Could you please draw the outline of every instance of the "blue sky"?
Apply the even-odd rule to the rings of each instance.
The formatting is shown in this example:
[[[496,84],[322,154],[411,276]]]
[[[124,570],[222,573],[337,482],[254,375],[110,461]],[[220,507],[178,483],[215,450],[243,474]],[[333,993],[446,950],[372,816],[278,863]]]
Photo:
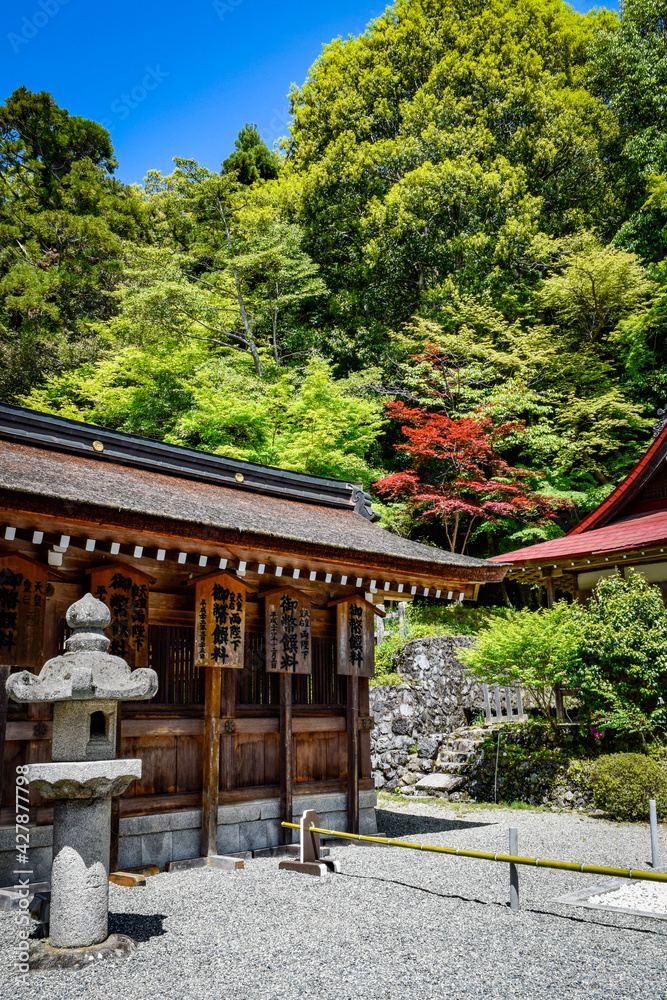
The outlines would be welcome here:
[[[269,146],[287,130],[287,92],[292,81],[301,84],[324,43],[339,35],[358,34],[387,4],[365,0],[168,0],[160,2],[77,0],[13,0],[0,10],[0,99],[24,83],[32,91],[49,90],[61,106],[76,114],[102,122],[110,129],[120,167],[116,175],[126,182],[140,182],[149,168],[170,172],[172,155],[191,157],[214,170],[232,149],[235,136],[246,121],[256,122]],[[574,6],[583,11],[592,5],[578,1]]]

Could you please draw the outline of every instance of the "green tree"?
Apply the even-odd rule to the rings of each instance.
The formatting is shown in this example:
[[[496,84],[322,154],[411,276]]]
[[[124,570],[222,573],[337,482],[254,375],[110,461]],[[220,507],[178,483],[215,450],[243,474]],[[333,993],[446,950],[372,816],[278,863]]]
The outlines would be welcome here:
[[[528,690],[540,710],[553,727],[555,722],[552,710],[555,686],[567,680],[577,667],[579,651],[579,609],[564,602],[557,602],[552,609],[536,611],[523,610],[508,617],[494,617],[478,635],[476,645],[468,649],[461,648],[457,654],[475,677],[486,684],[520,685]]]
[[[665,234],[661,232],[667,218],[655,205],[649,212],[641,212],[650,176],[667,171],[667,7],[664,0],[624,0],[619,23],[601,21],[594,32],[587,74],[591,90],[600,96],[618,121],[618,134],[609,149],[609,175],[618,210],[610,218],[610,224],[622,224],[615,241],[650,260],[659,260],[664,256],[666,248]]]
[[[581,662],[572,679],[581,687],[583,705],[594,721],[596,729],[610,729],[617,732],[639,732],[644,743],[655,725],[666,720],[664,706],[659,704],[660,700],[667,701],[667,614],[660,589],[647,583],[641,574],[631,570],[627,578],[616,576],[601,579],[595,588],[583,619],[580,653]]]
[[[0,352],[0,395],[11,400],[41,380],[98,355],[100,347],[95,325],[113,316],[117,310],[115,291],[123,269],[124,239],[140,237],[143,227],[143,207],[137,193],[110,178],[115,162],[108,133],[96,123],[71,115],[59,108],[48,93],[33,94],[23,87],[15,91],[0,110]]]
[[[606,12],[583,18],[558,0],[494,0],[472,7],[462,0],[398,0],[359,37],[331,42],[313,66],[303,87],[292,89],[293,118],[286,162],[297,178],[300,216],[305,223],[309,249],[333,294],[331,307],[337,320],[368,329],[376,344],[382,343],[387,324],[395,329],[418,308],[424,295],[450,274],[463,289],[498,288],[511,298],[521,297],[520,286],[536,278],[533,238],[539,230],[560,236],[594,224],[608,213],[605,152],[618,127],[613,113],[585,88],[586,57],[594,23],[614,24],[615,18]]]
[[[141,347],[129,346],[103,359],[52,379],[45,388],[34,390],[23,402],[32,408],[148,436],[254,462],[369,484],[382,470],[371,464],[377,458],[376,443],[382,428],[381,405],[366,393],[363,376],[334,380],[329,366],[322,358],[312,357],[301,371],[268,365],[262,376],[257,376],[250,356],[223,349],[216,355],[205,342],[176,338]]]
[[[261,180],[269,180],[277,178],[280,172],[280,161],[278,156],[270,151],[262,139],[256,125],[246,123],[239,133],[235,143],[235,151],[222,163],[222,173],[234,173],[241,184],[249,185]]]
[[[239,183],[234,173],[213,174],[192,161],[175,159],[176,169],[167,178],[156,172],[149,172],[146,189],[156,244],[160,246],[159,257],[142,249],[138,255],[148,262],[133,304],[128,301],[128,311],[133,309],[145,337],[150,329],[155,337],[165,333],[204,340],[213,345],[249,352],[258,375],[263,375],[263,361],[269,350],[280,363],[284,339],[287,352],[298,346],[307,351],[310,344],[300,312],[304,304],[321,298],[326,290],[316,267],[303,248],[303,238],[298,226],[283,219],[278,204],[260,192]]]

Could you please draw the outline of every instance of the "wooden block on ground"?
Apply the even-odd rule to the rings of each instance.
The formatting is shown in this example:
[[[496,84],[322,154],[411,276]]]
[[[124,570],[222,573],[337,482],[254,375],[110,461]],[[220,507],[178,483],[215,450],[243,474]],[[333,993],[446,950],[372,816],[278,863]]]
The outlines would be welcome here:
[[[129,887],[145,887],[147,878],[145,875],[136,874],[129,872],[114,872],[109,875],[109,881],[117,885]]]
[[[328,874],[328,869],[326,864],[322,862],[310,862],[288,861],[281,861],[278,869],[316,876],[322,876]]]
[[[231,870],[243,869],[245,864],[244,860],[234,856],[222,855],[212,855],[207,859],[210,866],[220,870],[232,871]]]
[[[298,857],[300,849],[298,844],[284,845],[276,847],[257,850],[252,852],[253,858],[278,857]],[[320,848],[320,857],[328,857],[331,851],[327,848]]]
[[[197,857],[199,858],[185,859],[168,863],[167,870],[169,873],[186,870],[203,868],[208,866],[208,857]]]
[[[148,877],[160,874],[160,868],[155,865],[143,865],[145,866],[128,867],[123,869],[124,872],[141,875]]]

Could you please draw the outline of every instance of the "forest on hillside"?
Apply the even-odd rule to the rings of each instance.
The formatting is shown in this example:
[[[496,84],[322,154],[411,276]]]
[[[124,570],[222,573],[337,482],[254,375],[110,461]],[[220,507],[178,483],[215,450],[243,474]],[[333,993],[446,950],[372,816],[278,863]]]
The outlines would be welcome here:
[[[257,462],[365,483],[388,529],[416,539],[481,556],[556,536],[601,501],[646,449],[657,409],[667,397],[667,0],[626,0],[619,15],[600,8],[583,17],[561,0],[398,0],[359,37],[334,40],[315,60],[303,86],[291,88],[291,131],[270,151],[252,123],[241,127],[234,150],[222,150],[218,172],[179,158],[168,176],[151,170],[140,187],[119,183],[110,136],[101,125],[58,107],[51,95],[18,88],[0,108],[0,398],[44,411]]]

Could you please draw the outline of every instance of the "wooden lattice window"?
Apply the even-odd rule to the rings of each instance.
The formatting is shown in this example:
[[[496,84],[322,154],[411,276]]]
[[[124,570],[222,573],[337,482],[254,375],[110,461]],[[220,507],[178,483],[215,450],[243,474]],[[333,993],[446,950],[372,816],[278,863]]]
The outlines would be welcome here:
[[[194,627],[151,625],[149,629],[149,666],[157,672],[159,684],[158,690],[152,702],[156,704],[193,705],[204,704],[204,671],[194,666]]]
[[[342,706],[346,705],[346,679],[337,675],[335,656],[335,639],[322,637],[312,639],[312,671],[310,675],[294,675],[292,679],[293,691],[293,701],[294,705]],[[242,705],[256,705],[279,706],[279,675],[265,672],[265,633],[248,632],[245,638],[245,664],[239,678],[238,703]]]

